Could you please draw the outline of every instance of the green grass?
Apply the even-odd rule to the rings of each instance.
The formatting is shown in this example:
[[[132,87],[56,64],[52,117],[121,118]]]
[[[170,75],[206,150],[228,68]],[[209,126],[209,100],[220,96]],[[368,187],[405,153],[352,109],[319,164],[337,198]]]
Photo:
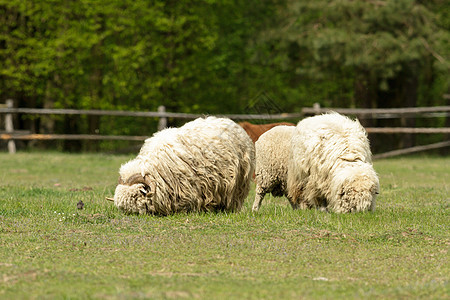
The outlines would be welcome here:
[[[120,165],[132,157],[89,154],[21,153],[14,155],[2,153],[0,159],[0,299],[42,298],[105,299],[151,298],[156,299],[186,298],[211,299],[323,299],[400,298],[449,299],[449,249],[450,158],[426,157],[421,156],[376,161],[375,168],[380,175],[381,187],[376,212],[341,215],[311,210],[293,212],[286,199],[267,196],[259,213],[255,215],[250,212],[255,190],[250,193],[242,212],[233,214],[182,214],[166,217],[123,215],[104,197],[113,195]],[[76,210],[76,203],[81,200],[85,203],[85,210]]]

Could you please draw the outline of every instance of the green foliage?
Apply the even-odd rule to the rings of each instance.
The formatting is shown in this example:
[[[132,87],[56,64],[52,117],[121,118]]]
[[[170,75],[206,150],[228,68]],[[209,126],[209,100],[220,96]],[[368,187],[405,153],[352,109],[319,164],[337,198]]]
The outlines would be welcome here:
[[[375,161],[375,168],[380,177],[381,188],[376,212],[340,215],[313,210],[293,211],[286,199],[267,196],[259,214],[250,212],[255,190],[252,190],[241,213],[180,214],[167,217],[124,215],[103,198],[113,194],[119,166],[131,156],[45,153],[0,154],[0,167],[4,172],[0,174],[0,269],[1,275],[0,298],[149,298],[156,299],[179,298],[222,299],[295,299],[427,298],[438,299],[447,297],[449,225],[448,197],[450,180],[448,170],[449,159],[422,156]],[[77,210],[76,203],[81,200],[86,204],[83,210]]]
[[[402,85],[411,90],[411,86],[407,86],[409,78],[418,78],[426,68],[435,68],[446,72],[440,76],[448,76],[450,65],[448,60],[437,53],[448,54],[449,31],[440,27],[436,20],[440,14],[432,12],[425,4],[412,0],[390,1],[289,1],[286,9],[282,13],[285,20],[281,27],[286,29],[280,34],[280,29],[272,31],[273,38],[283,44],[287,55],[293,47],[297,50],[286,58],[288,63],[313,78],[329,78],[330,74],[341,74],[356,81],[362,81],[363,89],[367,89],[372,95],[378,92],[401,90]],[[408,100],[404,94],[397,93],[391,103],[392,106],[402,106]],[[372,105],[385,106],[381,99],[358,99],[354,102],[359,106],[366,105],[365,100],[372,101]],[[365,97],[356,91],[354,97]],[[442,95],[436,95],[438,100]],[[432,71],[435,75],[440,72]],[[428,7],[435,7],[432,3]],[[441,89],[441,94],[446,91]],[[346,85],[352,89],[352,85]]]
[[[251,1],[210,0],[206,1],[85,0],[75,1],[0,0],[0,101],[9,98],[16,99],[20,107],[142,110],[155,111],[159,105],[165,105],[168,111],[212,114],[235,113],[255,113],[252,103],[270,98],[277,112],[294,112],[318,102],[325,106],[344,107],[389,107],[446,104],[441,94],[448,93],[450,45],[448,1],[437,0],[429,1],[398,0],[374,1],[345,1],[339,0],[295,1],[291,0]],[[151,135],[156,129],[156,120],[97,117],[44,117],[40,120],[24,115],[20,121],[25,130],[33,127],[36,132]],[[91,142],[82,149],[96,150]],[[110,142],[101,144],[102,149],[110,149]],[[177,125],[184,121],[169,120],[170,125]]]
[[[243,97],[234,100],[245,84],[240,75],[244,75],[249,54],[244,48],[257,29],[246,17],[264,21],[260,16],[246,15],[249,7],[258,13],[269,5],[258,5],[256,1],[244,5],[225,1],[192,1],[188,2],[168,1],[84,1],[72,2],[8,1],[0,4],[5,25],[2,31],[3,50],[1,54],[5,61],[1,94],[6,93],[12,86],[15,94],[7,97],[35,98],[36,106],[115,109],[138,109],[156,110],[158,105],[166,105],[171,111],[206,111],[202,104],[213,111],[222,111],[213,100],[227,100],[228,110],[236,106]]]

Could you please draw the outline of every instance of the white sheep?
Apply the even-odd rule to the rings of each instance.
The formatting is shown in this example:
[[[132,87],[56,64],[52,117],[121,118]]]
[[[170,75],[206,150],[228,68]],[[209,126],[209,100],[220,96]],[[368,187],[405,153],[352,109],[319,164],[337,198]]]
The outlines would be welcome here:
[[[331,113],[307,118],[299,122],[291,139],[291,149],[288,170],[287,190],[290,201],[299,208],[323,207],[335,212],[341,213],[362,211],[375,209],[375,202],[379,189],[379,180],[371,162],[371,153],[366,131],[358,121],[354,121],[337,113]]]
[[[255,144],[256,152],[256,165],[255,178],[256,186],[254,203],[252,209],[254,212],[258,211],[260,207],[265,194],[270,193],[274,196],[280,197],[283,196],[287,196],[287,189],[286,191],[289,156],[291,143],[291,137],[295,130],[295,126],[276,126],[261,135]]]
[[[249,191],[251,180],[255,165],[255,151],[253,143],[244,130],[233,121],[225,118],[208,117],[196,119],[179,128],[169,128],[154,134],[152,138],[147,139],[136,158],[121,166],[119,173],[119,183],[115,190],[114,203],[117,207],[127,213],[167,215],[179,212],[206,211],[239,211]]]

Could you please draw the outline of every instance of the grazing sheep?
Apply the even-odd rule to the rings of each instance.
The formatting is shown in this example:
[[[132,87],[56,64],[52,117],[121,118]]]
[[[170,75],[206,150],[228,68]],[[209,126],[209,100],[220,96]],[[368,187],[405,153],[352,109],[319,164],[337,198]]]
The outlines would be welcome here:
[[[146,141],[136,158],[121,166],[120,171],[119,183],[115,190],[114,203],[117,207],[127,213],[167,215],[179,212],[206,211],[239,211],[249,191],[251,177],[254,171],[255,157],[254,145],[243,129],[234,122],[225,118],[208,117],[196,119],[179,128],[171,128],[158,132]]]
[[[274,196],[280,197],[283,196],[287,196],[287,189],[286,191],[289,156],[291,141],[291,137],[295,130],[295,126],[277,126],[262,134],[255,144],[256,152],[256,162],[255,181],[256,183],[255,198],[252,210],[256,212],[260,207],[265,194],[270,193]]]
[[[295,126],[295,124],[287,122],[274,123],[266,124],[252,124],[248,122],[240,122],[239,125],[245,130],[252,140],[254,144],[255,143],[263,133],[269,130],[274,127],[282,125],[289,126]]]
[[[295,207],[302,208],[320,207],[340,213],[374,210],[376,197],[379,189],[379,181],[371,162],[371,153],[366,131],[359,123],[337,113],[330,113],[304,119],[297,125],[291,141],[291,151],[288,169],[288,179],[287,183],[288,195]]]

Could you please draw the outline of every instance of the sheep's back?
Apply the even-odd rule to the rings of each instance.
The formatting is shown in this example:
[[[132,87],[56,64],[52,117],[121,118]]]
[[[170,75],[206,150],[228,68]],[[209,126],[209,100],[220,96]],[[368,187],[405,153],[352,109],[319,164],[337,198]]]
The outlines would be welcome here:
[[[315,166],[320,169],[330,170],[336,161],[340,160],[347,161],[356,161],[371,162],[371,155],[369,143],[366,132],[358,121],[354,121],[344,116],[334,113],[307,118],[299,122],[296,128],[292,140],[293,159],[306,168],[310,168]]]

